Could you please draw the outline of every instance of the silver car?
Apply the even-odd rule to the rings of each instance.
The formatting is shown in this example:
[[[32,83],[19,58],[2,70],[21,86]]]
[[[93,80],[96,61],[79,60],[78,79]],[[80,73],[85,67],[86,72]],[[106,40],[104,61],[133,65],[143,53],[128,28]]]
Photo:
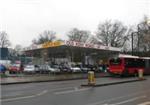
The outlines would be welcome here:
[[[58,68],[53,67],[49,65],[41,65],[40,68],[40,72],[48,72],[55,73],[60,72],[60,69]]]
[[[35,72],[39,71],[39,67],[36,65],[26,65],[24,69],[24,72],[27,73],[37,73]]]

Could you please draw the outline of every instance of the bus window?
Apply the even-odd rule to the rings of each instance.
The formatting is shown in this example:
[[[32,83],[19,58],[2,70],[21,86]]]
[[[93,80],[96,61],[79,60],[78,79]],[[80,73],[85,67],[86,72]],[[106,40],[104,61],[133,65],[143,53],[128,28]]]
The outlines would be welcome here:
[[[136,67],[137,65],[137,59],[129,58],[125,58],[125,66],[128,67]]]
[[[150,67],[150,59],[148,60],[149,64],[148,67]]]
[[[122,62],[120,58],[116,58],[118,59],[111,59],[110,62],[111,65],[121,65]]]
[[[130,58],[126,58],[125,61],[125,66],[128,67],[145,67],[145,60],[141,59],[136,59]]]
[[[142,59],[138,59],[137,61],[137,65],[135,66],[140,67],[145,67],[146,65],[146,64],[145,60]]]

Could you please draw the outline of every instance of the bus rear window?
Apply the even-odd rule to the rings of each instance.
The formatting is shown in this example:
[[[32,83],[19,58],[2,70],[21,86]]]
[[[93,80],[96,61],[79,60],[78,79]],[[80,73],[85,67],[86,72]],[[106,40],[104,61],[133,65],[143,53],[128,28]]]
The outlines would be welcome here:
[[[114,58],[110,60],[110,64],[113,65],[121,65],[122,62],[120,58],[114,59]]]

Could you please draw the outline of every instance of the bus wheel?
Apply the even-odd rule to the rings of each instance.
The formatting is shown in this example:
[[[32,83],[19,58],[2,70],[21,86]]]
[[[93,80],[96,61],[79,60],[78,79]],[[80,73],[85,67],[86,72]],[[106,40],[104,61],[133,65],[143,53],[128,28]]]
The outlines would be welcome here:
[[[114,73],[108,72],[109,76],[114,77],[116,75]]]
[[[134,73],[135,77],[139,76],[138,75],[138,71],[137,69]]]

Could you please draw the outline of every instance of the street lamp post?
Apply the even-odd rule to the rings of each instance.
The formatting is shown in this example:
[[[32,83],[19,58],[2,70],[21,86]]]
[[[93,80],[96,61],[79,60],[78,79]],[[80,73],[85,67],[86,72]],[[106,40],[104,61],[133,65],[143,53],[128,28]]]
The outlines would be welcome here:
[[[140,28],[140,24],[138,24],[137,27],[138,29],[136,33],[137,33],[138,40],[137,44],[138,50],[137,48],[138,54],[139,56],[139,48],[140,40],[139,36]]]
[[[134,42],[134,34],[139,32],[133,32],[131,33],[131,48],[132,48],[132,55],[135,55],[133,54],[133,50],[135,50],[133,49],[133,42]],[[138,34],[137,34],[138,35]],[[138,37],[139,38],[139,37]],[[138,39],[139,40],[139,39]]]
[[[131,45],[132,55],[135,55],[133,54],[134,50],[133,52],[134,48],[133,49],[134,44],[133,46],[134,41],[134,37],[135,33],[137,37],[138,38],[137,45],[137,52],[139,52],[139,36],[138,32],[132,32],[131,35]],[[138,55],[139,55],[139,54],[138,53]]]
[[[132,32],[131,36],[132,42],[131,40],[132,50],[132,56],[133,54],[133,34],[135,33]]]

